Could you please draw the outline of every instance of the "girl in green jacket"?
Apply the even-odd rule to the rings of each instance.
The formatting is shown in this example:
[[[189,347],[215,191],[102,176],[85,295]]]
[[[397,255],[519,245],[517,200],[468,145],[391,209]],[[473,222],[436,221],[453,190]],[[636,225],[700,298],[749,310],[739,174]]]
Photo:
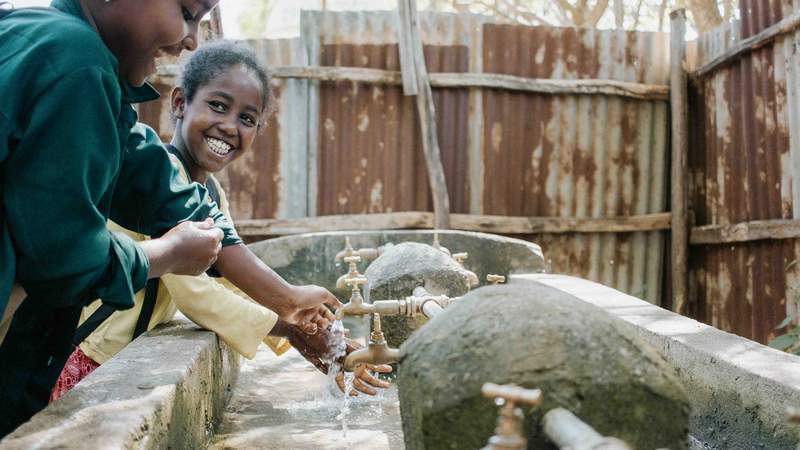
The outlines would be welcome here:
[[[157,98],[157,93],[144,79],[155,72],[155,59],[162,55],[176,55],[196,48],[199,21],[219,0],[54,0],[50,9],[23,9],[0,13],[0,201],[0,310],[4,310],[15,279],[28,295],[16,311],[0,351],[0,437],[7,434],[47,404],[50,391],[72,349],[72,337],[82,306],[97,297],[117,309],[131,308],[135,293],[144,287],[146,280],[167,273],[198,274],[215,262],[215,269],[253,298],[269,307],[285,321],[312,332],[331,316],[325,305],[336,307],[340,304],[328,291],[316,286],[292,286],[273,273],[248,251],[214,203],[207,200],[204,187],[182,182],[153,130],[138,124],[132,104]],[[109,218],[124,227],[156,238],[140,244],[105,228]]]

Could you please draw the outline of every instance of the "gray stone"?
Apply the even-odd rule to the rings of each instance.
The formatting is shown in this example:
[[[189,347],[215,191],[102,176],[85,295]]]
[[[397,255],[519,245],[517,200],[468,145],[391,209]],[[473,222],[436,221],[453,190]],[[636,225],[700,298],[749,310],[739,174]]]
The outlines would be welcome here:
[[[411,295],[415,287],[423,286],[432,294],[437,295],[460,296],[469,291],[467,272],[450,256],[427,244],[407,242],[395,245],[374,261],[365,272],[368,281],[369,301],[400,299]],[[424,317],[412,318],[387,316],[380,318],[388,344],[392,347],[399,347],[414,331],[425,323]]]
[[[675,450],[685,449],[689,416],[688,400],[675,371],[657,352],[617,319],[601,310],[553,288],[525,284],[487,287],[472,292],[417,331],[401,348],[398,381],[406,449],[461,449],[482,447],[493,432],[498,409],[493,402],[480,396],[482,383],[515,383],[524,387],[543,389],[543,405],[527,412],[525,425],[530,449],[550,449],[538,425],[543,413],[555,407],[565,407],[603,434],[618,437],[638,449],[669,448]]]
[[[152,449],[205,448],[215,427],[220,420],[239,371],[239,356],[209,331],[201,331],[185,318],[160,327],[141,336],[91,374],[63,397],[49,406],[0,442],[1,450],[41,448],[76,449],[125,449],[129,448]]]

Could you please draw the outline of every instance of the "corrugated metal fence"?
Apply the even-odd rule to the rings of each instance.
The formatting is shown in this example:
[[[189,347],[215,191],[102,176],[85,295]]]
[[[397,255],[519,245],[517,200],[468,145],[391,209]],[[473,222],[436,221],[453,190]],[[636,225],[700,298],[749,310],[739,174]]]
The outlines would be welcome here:
[[[800,219],[800,95],[800,58],[797,54],[800,32],[782,35],[771,44],[749,53],[697,80],[691,91],[690,121],[693,127],[689,153],[691,177],[691,202],[695,225],[725,225],[758,220],[779,219]],[[690,255],[692,300],[690,314],[719,328],[764,342],[775,334],[774,328],[787,314],[787,299],[797,295],[800,281],[800,265],[793,263],[798,257],[797,239],[772,240],[693,246]],[[742,40],[755,34],[798,10],[798,2],[781,2],[774,0],[741,0],[741,19],[700,37],[697,52],[697,65],[703,65]]]
[[[434,90],[438,132],[453,213],[600,218],[663,212],[667,211],[668,103],[597,95],[548,95],[489,89],[448,88]],[[232,200],[235,219],[284,218],[337,214],[432,210],[419,129],[419,122],[413,98],[403,96],[401,86],[300,80],[276,80],[275,86],[280,98],[278,112],[255,149],[220,176]],[[496,73],[547,79],[601,79],[667,85],[669,74],[669,40],[666,34],[499,25],[479,16],[421,13],[420,24],[428,72]],[[292,40],[251,42],[261,58],[271,66],[340,66],[400,70],[395,12],[302,13],[302,37]],[[593,279],[659,304],[662,297],[665,231],[624,233],[580,233],[521,236],[542,245],[552,271]],[[171,130],[165,104],[142,108],[142,119],[158,125],[165,138]]]

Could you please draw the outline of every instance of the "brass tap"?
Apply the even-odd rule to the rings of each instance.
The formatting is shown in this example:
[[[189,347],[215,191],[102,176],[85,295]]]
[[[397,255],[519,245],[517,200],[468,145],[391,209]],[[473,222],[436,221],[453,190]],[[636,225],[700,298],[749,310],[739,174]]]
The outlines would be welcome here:
[[[357,276],[356,277],[345,279],[344,283],[352,288],[351,296],[349,302],[337,310],[335,315],[337,320],[341,320],[345,315],[364,315],[374,313],[374,306],[370,304],[366,304],[361,293],[361,285],[368,283],[367,277]]]
[[[505,283],[506,281],[506,277],[501,275],[492,274],[488,274],[486,278],[487,281],[491,284],[498,284]]]
[[[370,335],[370,340],[368,346],[355,351],[351,353],[345,358],[344,365],[345,370],[351,371],[359,364],[365,363],[378,365],[379,364],[387,364],[396,363],[399,358],[399,350],[388,347],[383,333],[381,327],[380,314],[373,314],[373,330]]]
[[[463,267],[464,265],[464,261],[469,258],[468,257],[468,253],[466,252],[462,252],[458,253],[455,253],[451,255],[454,260],[460,265]]]
[[[478,276],[473,272],[465,268],[464,262],[468,257],[468,252],[461,252],[459,253],[455,253],[451,255],[454,260],[464,269],[467,275],[468,279],[469,287],[472,288],[478,286],[479,282]]]
[[[361,261],[360,256],[354,255],[345,257],[344,260],[348,265],[349,268],[347,273],[337,279],[336,286],[337,289],[344,289],[348,285],[346,280],[357,278],[363,276],[358,270],[357,263]]]
[[[345,248],[337,253],[335,256],[335,262],[338,263],[347,257],[354,256],[359,256],[363,260],[371,260],[377,258],[381,253],[381,249],[377,248],[361,248],[356,251],[351,244],[350,238],[348,235],[345,239]]]
[[[482,450],[525,450],[527,442],[522,433],[522,422],[524,417],[521,409],[517,407],[518,402],[538,407],[542,400],[542,392],[538,389],[525,389],[512,384],[500,385],[486,382],[482,387],[482,393],[486,398],[494,399],[497,404],[502,407],[499,411],[495,435],[490,438],[487,444]]]

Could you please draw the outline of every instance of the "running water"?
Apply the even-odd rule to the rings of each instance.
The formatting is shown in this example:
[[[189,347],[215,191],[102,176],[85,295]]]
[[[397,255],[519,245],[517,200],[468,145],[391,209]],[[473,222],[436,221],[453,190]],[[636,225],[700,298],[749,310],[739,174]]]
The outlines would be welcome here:
[[[329,344],[330,352],[323,360],[329,367],[328,373],[329,385],[333,386],[337,386],[336,378],[339,373],[343,373],[345,389],[340,413],[337,415],[336,420],[341,420],[343,433],[344,437],[347,438],[347,426],[346,419],[350,409],[350,398],[353,387],[354,373],[344,372],[339,361],[343,359],[346,354],[345,330],[341,320],[337,320],[333,322],[329,339]],[[332,389],[338,390],[337,387]]]

